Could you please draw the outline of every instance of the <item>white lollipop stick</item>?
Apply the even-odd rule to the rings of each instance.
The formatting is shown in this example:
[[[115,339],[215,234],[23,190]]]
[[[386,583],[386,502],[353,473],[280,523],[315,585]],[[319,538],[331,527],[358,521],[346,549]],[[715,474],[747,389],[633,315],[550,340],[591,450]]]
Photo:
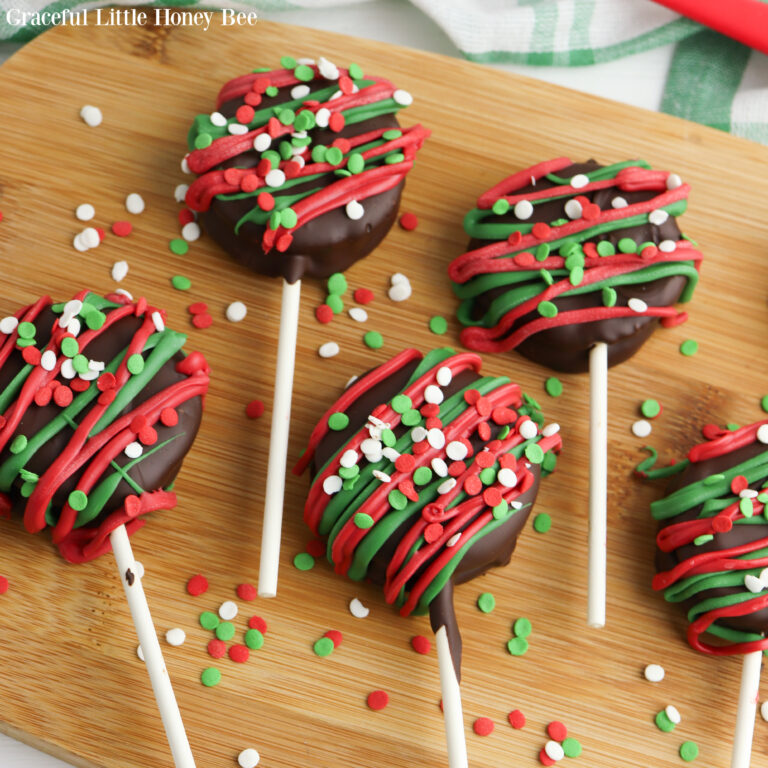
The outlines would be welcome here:
[[[122,524],[109,535],[121,581],[123,585],[131,614],[141,647],[156,700],[165,729],[168,741],[176,768],[195,768],[195,764],[167,670],[140,578],[136,571],[135,561],[126,528]]]
[[[589,515],[588,608],[588,626],[598,628],[605,626],[606,606],[607,466],[607,344],[598,341],[590,350],[589,361],[590,382]]]
[[[753,734],[756,714],[762,659],[762,650],[744,654],[738,703],[737,718],[732,755],[731,768],[749,768],[751,757]]]
[[[283,285],[277,361],[274,392],[269,454],[259,573],[258,594],[263,597],[275,597],[277,588],[289,431],[301,284],[300,279],[291,284],[284,280]]]
[[[460,689],[451,655],[449,642],[445,626],[441,626],[435,634],[437,647],[444,718],[449,764],[449,768],[468,768],[468,764]]]

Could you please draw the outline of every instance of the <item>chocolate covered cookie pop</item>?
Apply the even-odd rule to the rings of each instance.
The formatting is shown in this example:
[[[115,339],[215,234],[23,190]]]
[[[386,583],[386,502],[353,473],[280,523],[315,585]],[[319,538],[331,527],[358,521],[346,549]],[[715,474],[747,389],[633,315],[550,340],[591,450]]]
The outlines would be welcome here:
[[[62,555],[71,562],[85,562],[113,549],[177,768],[195,768],[193,760],[127,536],[142,527],[145,513],[175,507],[176,497],[169,489],[196,435],[202,415],[202,398],[208,389],[208,369],[204,358],[196,351],[185,357],[181,350],[187,337],[165,327],[165,314],[142,299],[134,302],[119,294],[105,298],[83,290],[67,303],[55,304],[46,296],[0,320],[0,513],[19,512],[28,531],[36,533],[48,527]]]
[[[356,580],[369,579],[382,586],[386,601],[399,606],[401,615],[429,613],[434,632],[445,635],[458,681],[462,645],[453,608],[453,587],[509,560],[535,499],[541,475],[552,470],[561,444],[558,425],[545,426],[537,405],[506,377],[480,376],[481,360],[477,355],[438,348],[424,356],[411,348],[356,380],[321,418],[295,471],[311,468],[312,482],[305,508],[305,520],[314,532],[327,540],[328,557],[337,572]]]
[[[214,113],[196,116],[189,134],[188,168],[199,176],[189,188],[186,198],[189,207],[200,212],[204,229],[232,256],[259,274],[284,278],[259,584],[260,595],[276,595],[279,548],[300,287],[303,276],[323,278],[342,271],[375,249],[395,220],[405,177],[412,167],[416,153],[430,132],[419,125],[401,129],[395,115],[412,102],[411,95],[384,79],[364,74],[357,63],[342,69],[326,59],[297,59],[282,57],[280,70],[258,69],[228,82],[220,91]]]
[[[578,164],[561,157],[513,174],[480,196],[476,207],[464,217],[470,250],[453,261],[448,270],[461,303],[457,315],[464,326],[461,342],[471,349],[494,352],[516,349],[528,358],[559,371],[590,371],[590,541],[588,625],[601,628],[605,622],[606,563],[607,413],[607,368],[629,358],[644,343],[659,321],[666,326],[678,325],[688,316],[674,307],[675,301],[689,301],[696,284],[702,254],[680,234],[675,218],[686,210],[689,188],[676,174],[652,170],[644,161],[629,161],[604,167],[593,161]]]

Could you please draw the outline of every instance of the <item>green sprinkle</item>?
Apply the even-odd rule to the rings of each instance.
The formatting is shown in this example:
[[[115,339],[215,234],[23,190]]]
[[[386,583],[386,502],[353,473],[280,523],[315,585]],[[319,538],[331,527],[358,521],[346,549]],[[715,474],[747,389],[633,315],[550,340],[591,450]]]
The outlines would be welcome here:
[[[493,611],[495,607],[495,598],[490,592],[480,593],[477,599],[477,606],[480,611],[487,614]]]
[[[584,276],[584,270],[583,266],[577,266],[572,268],[570,272],[569,279],[570,283],[574,286],[578,286],[583,280]]]
[[[292,208],[289,207],[284,209],[280,212],[280,222],[283,227],[288,228],[293,228],[297,225],[298,217],[296,213]]]
[[[269,161],[272,169],[278,168],[281,158],[279,153],[273,150],[267,150],[262,153],[261,158]]]
[[[390,506],[397,510],[403,510],[408,503],[408,498],[398,489],[393,489],[388,495],[388,499]]]
[[[709,476],[703,479],[703,485],[708,486],[717,484],[725,479],[725,475],[720,473]]]
[[[699,753],[699,749],[696,743],[692,741],[686,741],[681,744],[679,751],[681,759],[686,762],[690,762],[696,759]]]
[[[70,493],[68,497],[68,503],[72,509],[79,512],[85,509],[88,503],[88,497],[82,490],[75,490]]]
[[[295,113],[292,109],[286,108],[282,108],[279,113],[278,118],[281,124],[288,126],[288,125],[292,125],[295,119]]]
[[[526,446],[525,451],[526,458],[532,463],[539,464],[543,461],[544,455],[543,449],[536,443],[532,443]]]
[[[551,318],[555,317],[559,313],[555,304],[549,301],[543,301],[538,304],[537,309],[540,315],[547,318]]]
[[[307,131],[315,127],[316,122],[313,113],[308,110],[304,110],[296,115],[294,122],[294,126],[296,132]],[[311,142],[311,137],[292,137],[291,142],[292,146],[308,146]]]
[[[330,637],[322,637],[314,643],[313,648],[315,654],[320,657],[325,657],[331,654],[334,649],[334,644]]]
[[[582,745],[578,740],[572,737],[566,737],[561,744],[564,753],[566,757],[579,757],[582,752]]]
[[[490,485],[494,483],[496,479],[496,470],[492,467],[486,467],[479,472],[479,477],[481,481],[484,485]]]
[[[599,256],[604,257],[615,255],[615,249],[612,243],[608,241],[602,241],[597,244],[596,249]]]
[[[504,198],[500,198],[493,203],[492,208],[493,213],[499,215],[503,215],[508,212],[510,207],[510,203]]]
[[[768,395],[765,395],[761,400],[761,407],[763,411],[768,412]]]
[[[539,270],[540,274],[545,283],[550,286],[554,284],[554,279],[548,269],[543,268]]]
[[[342,299],[339,295],[335,294],[329,294],[326,298],[325,302],[331,309],[334,314],[338,314],[342,312],[344,307],[344,303]]]
[[[341,163],[343,159],[343,153],[339,147],[331,147],[326,150],[325,155],[325,161],[332,165],[337,165]]]
[[[385,164],[395,164],[401,162],[405,160],[405,155],[400,152],[396,152],[389,155],[385,157]]]
[[[358,475],[360,471],[360,467],[356,464],[350,467],[339,467],[338,472],[339,476],[345,479],[351,479]]]
[[[555,453],[551,451],[547,451],[542,462],[542,469],[546,472],[551,472],[555,469],[557,462],[557,457]]]
[[[379,332],[375,331],[369,331],[364,335],[363,340],[366,345],[367,346],[372,349],[378,349],[382,347],[384,343],[383,336]]]
[[[535,257],[537,261],[543,261],[547,259],[550,253],[550,246],[546,243],[541,243],[537,248],[535,252]]]
[[[72,337],[65,337],[61,343],[61,350],[64,355],[70,358],[72,358],[79,353],[79,345],[76,339]]]
[[[629,238],[621,238],[618,242],[618,250],[622,253],[628,254],[632,253],[636,253],[638,248],[636,243],[633,239]]]
[[[288,69],[294,69],[297,65],[297,61],[293,57],[289,56],[282,56],[280,59],[280,63],[283,68]]]
[[[169,248],[171,252],[177,255],[184,255],[188,252],[189,248],[188,242],[181,238],[173,238],[169,243]]]
[[[353,153],[349,155],[347,163],[347,169],[353,174],[358,174],[364,171],[365,167],[365,161],[361,153]]]
[[[547,533],[551,528],[552,521],[550,515],[546,513],[539,513],[534,517],[533,524],[534,530],[539,533]]]
[[[17,339],[16,345],[20,348],[23,348],[36,345],[36,341],[33,339]]]
[[[204,686],[211,687],[218,685],[221,680],[221,673],[219,669],[214,667],[207,667],[201,674],[201,681]]]
[[[293,146],[290,142],[286,141],[281,141],[279,145],[279,149],[280,155],[283,160],[289,160],[293,155]]]
[[[177,290],[184,291],[188,291],[191,287],[191,281],[187,277],[180,275],[176,275],[171,278],[172,287]]]
[[[382,430],[381,439],[385,446],[390,447],[394,447],[397,441],[397,439],[393,431],[389,428]]]
[[[34,491],[36,486],[36,482],[27,481],[22,484],[20,491],[21,495],[25,498],[29,498]]]
[[[327,150],[327,147],[318,144],[313,147],[311,151],[311,158],[314,163],[318,163],[325,162],[325,158]]]
[[[561,381],[556,377],[549,377],[545,382],[545,389],[548,394],[553,397],[558,397],[562,395],[563,391],[563,386]]]
[[[269,97],[274,97],[278,95],[279,89],[275,86],[268,86],[265,91],[266,96]]]
[[[603,305],[610,308],[616,305],[617,299],[617,292],[612,288],[607,286],[602,288],[602,297]]]
[[[695,354],[698,350],[698,342],[692,339],[688,339],[682,342],[679,349],[681,354],[685,356],[691,356]]]
[[[135,353],[130,356],[127,361],[127,368],[130,373],[134,375],[138,375],[144,370],[145,362],[141,354]]]
[[[314,70],[310,66],[303,64],[297,66],[294,70],[294,76],[299,80],[305,82],[311,81],[314,78],[315,74]]]
[[[404,394],[398,394],[392,399],[391,404],[392,409],[396,412],[402,414],[408,410],[412,409],[412,401],[410,397]]]
[[[368,529],[374,526],[374,521],[372,516],[366,513],[358,512],[354,515],[353,519],[356,526],[361,529]]]
[[[347,291],[348,287],[347,281],[343,273],[338,272],[333,274],[328,278],[327,285],[328,294],[334,294],[339,295],[343,294]]]
[[[749,518],[753,516],[754,512],[754,508],[752,503],[752,499],[748,498],[741,498],[739,504],[739,509],[743,516]]]
[[[19,435],[14,438],[11,444],[9,449],[12,454],[18,454],[22,452],[26,449],[28,442],[28,438],[24,435]]]
[[[727,425],[726,423],[726,428],[730,431],[736,431],[740,428],[739,424],[735,423],[728,423]]]
[[[693,541],[694,545],[700,546],[712,540],[715,537],[711,534],[702,534],[702,535],[695,537]]]
[[[647,418],[655,418],[661,411],[661,407],[658,401],[654,399],[646,399],[641,405],[640,409],[643,416]]]
[[[439,335],[445,334],[447,330],[447,321],[444,317],[440,316],[433,316],[429,321],[429,328],[432,333]]]
[[[233,623],[228,621],[221,621],[215,629],[216,637],[220,640],[227,641],[231,640],[235,633],[235,627]]]
[[[529,647],[528,641],[523,637],[516,637],[509,640],[507,644],[507,649],[510,654],[514,656],[521,656],[525,654]]]
[[[34,324],[30,322],[25,321],[18,324],[17,329],[17,333],[19,338],[24,339],[31,339],[35,337],[36,333],[36,328]]]
[[[505,439],[508,435],[510,433],[511,429],[509,425],[504,425],[497,435],[497,439],[501,440]]]
[[[196,149],[204,149],[208,147],[212,144],[213,140],[212,136],[207,133],[200,133],[195,139],[194,144]]]
[[[214,630],[219,625],[220,621],[218,615],[209,611],[205,611],[200,614],[199,618],[199,622],[202,627],[207,630]]]
[[[413,480],[416,485],[422,486],[428,484],[432,479],[432,472],[430,468],[425,466],[423,466],[416,469],[413,474]]]
[[[88,358],[81,354],[77,354],[72,359],[73,367],[76,372],[82,374],[86,373],[89,369],[89,363]]]
[[[328,423],[329,428],[334,431],[340,431],[345,429],[349,423],[349,418],[344,412],[335,412],[329,416]]]
[[[529,619],[522,617],[516,620],[513,625],[513,632],[517,638],[527,638],[532,632],[532,625]]]
[[[509,503],[503,499],[499,504],[492,508],[492,512],[494,519],[499,520],[503,520],[507,518],[509,513]]]
[[[295,568],[301,571],[306,571],[312,569],[315,564],[315,560],[313,556],[305,552],[295,555],[293,562]]]
[[[655,722],[657,726],[661,731],[666,732],[670,732],[674,730],[675,724],[671,721],[667,715],[665,710],[660,710],[657,714],[655,718]]]
[[[413,427],[419,425],[422,421],[422,417],[419,411],[414,409],[409,409],[404,412],[401,419],[402,423],[406,426]]]
[[[362,69],[359,65],[355,63],[351,63],[348,68],[349,75],[353,80],[357,80],[362,79],[364,75]]]
[[[252,650],[258,650],[264,645],[264,636],[258,629],[252,628],[245,632],[244,640],[247,647]]]
[[[386,131],[382,134],[382,138],[388,141],[394,140],[402,136],[402,131],[395,129],[391,129]]]

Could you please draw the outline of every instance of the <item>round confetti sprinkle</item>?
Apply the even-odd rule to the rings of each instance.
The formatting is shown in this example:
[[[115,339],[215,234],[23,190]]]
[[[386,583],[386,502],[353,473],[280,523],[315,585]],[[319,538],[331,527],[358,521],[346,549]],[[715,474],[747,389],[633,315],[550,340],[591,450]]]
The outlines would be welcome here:
[[[252,419],[256,419],[263,415],[265,408],[264,404],[261,400],[255,399],[250,402],[246,407],[246,414],[248,418]]]
[[[334,295],[339,295],[343,294],[347,291],[348,287],[347,281],[343,273],[337,272],[330,276],[327,281],[327,285],[328,293]]]
[[[646,420],[642,419],[634,422],[631,427],[632,433],[636,436],[642,438],[648,437],[652,431],[652,425]]]
[[[561,745],[556,741],[550,740],[545,744],[544,750],[548,757],[556,762],[558,762],[564,758],[564,751]]]
[[[207,645],[207,651],[212,658],[218,659],[223,658],[227,652],[226,643],[216,638],[212,638]]]
[[[166,632],[166,640],[170,646],[180,646],[186,641],[186,635],[183,629],[179,628],[172,628]]]
[[[561,381],[556,377],[549,377],[545,382],[545,389],[548,394],[553,397],[558,397],[562,394],[563,390],[563,386]]]
[[[101,110],[97,107],[90,105],[84,105],[80,111],[80,118],[90,127],[97,127],[102,123],[103,117]]]
[[[221,680],[221,673],[219,669],[214,667],[207,667],[201,674],[201,681],[204,686],[211,687],[218,685]]]
[[[473,729],[476,734],[480,736],[489,736],[493,731],[495,726],[492,720],[487,717],[480,717],[473,722]]]
[[[654,399],[648,399],[643,401],[640,408],[642,415],[646,418],[654,418],[661,413],[661,407],[658,401]]]
[[[477,605],[480,611],[484,613],[489,613],[493,611],[495,607],[495,597],[490,593],[486,592],[479,595],[477,601]]]
[[[129,356],[127,362],[126,366],[129,372],[134,375],[138,375],[144,370],[145,362],[141,354],[136,353]]]
[[[582,752],[582,745],[578,740],[572,737],[568,737],[563,740],[561,745],[565,756],[571,758],[579,757]]]
[[[556,764],[556,761],[549,757],[547,753],[545,748],[541,748],[538,758],[540,763],[545,766],[552,766]]]
[[[236,593],[239,598],[246,601],[252,601],[256,599],[257,595],[256,587],[252,584],[248,583],[241,583],[236,588]]]
[[[529,619],[522,617],[516,620],[513,625],[513,632],[518,637],[527,638],[532,633],[532,625]]]
[[[696,743],[692,741],[687,741],[680,745],[679,752],[681,759],[687,762],[691,762],[697,758],[699,753],[699,749]]]
[[[328,418],[328,425],[331,430],[336,431],[340,431],[346,428],[349,423],[349,418],[344,412],[335,412]]]
[[[547,533],[551,528],[552,523],[550,515],[546,513],[539,513],[534,517],[533,524],[534,530],[539,533]]]
[[[519,710],[514,710],[508,714],[508,719],[510,724],[513,728],[517,729],[521,729],[525,726],[526,722],[525,716],[523,712]]]
[[[169,250],[173,253],[177,255],[186,255],[189,249],[189,245],[184,239],[180,238],[175,238],[169,241]]]
[[[225,313],[227,320],[234,323],[243,321],[247,314],[247,307],[242,301],[234,301],[228,305]]]
[[[547,733],[551,739],[558,742],[562,742],[567,736],[567,728],[561,721],[552,721],[547,726]]]
[[[267,630],[267,624],[265,620],[260,616],[254,615],[249,619],[248,624],[249,628],[258,629],[262,634],[266,634]]]
[[[339,630],[335,630],[331,629],[324,633],[324,637],[331,639],[334,645],[334,648],[338,648],[343,642],[343,635]]]
[[[644,670],[644,677],[650,682],[659,682],[663,680],[665,676],[665,670],[661,665],[655,664],[648,664]]]
[[[516,637],[508,640],[507,647],[508,651],[511,655],[518,656],[522,656],[527,652],[529,645],[527,640],[523,637]]]
[[[138,646],[137,644],[136,652],[138,657],[141,661],[145,661],[143,650],[140,644]]]
[[[145,209],[145,203],[142,197],[137,193],[132,193],[126,196],[125,204],[126,210],[130,213],[136,215],[141,214]]]
[[[424,655],[428,654],[431,649],[431,644],[430,639],[422,635],[418,635],[411,638],[411,644],[413,649],[418,653]]]
[[[176,275],[171,278],[171,283],[173,287],[177,290],[186,291],[191,288],[191,281],[187,277],[180,275]]]
[[[256,628],[249,628],[244,635],[244,640],[246,645],[249,649],[256,650],[260,649],[264,643],[264,637],[262,632]]]
[[[237,761],[240,768],[256,768],[260,760],[260,756],[257,750],[253,748],[247,748],[238,755]]]
[[[306,571],[312,569],[315,564],[315,560],[313,556],[305,552],[295,555],[293,563],[296,568],[301,571]]]
[[[324,358],[328,358],[333,357],[339,354],[340,349],[338,343],[334,342],[327,342],[318,347],[318,353],[320,357]]]
[[[68,498],[68,502],[74,511],[82,511],[87,507],[88,501],[87,495],[83,491],[77,490],[70,493]],[[25,436],[18,436],[14,441],[15,444],[18,439]],[[17,452],[13,450],[14,446],[12,443],[11,452]],[[26,446],[26,438],[24,438],[25,444]]]
[[[357,598],[353,598],[349,604],[349,610],[352,615],[356,618],[366,618],[369,614],[370,610]]]
[[[389,696],[384,690],[375,690],[370,693],[367,698],[367,704],[369,708],[376,711],[384,709],[389,702]]]
[[[215,629],[216,636],[219,640],[226,641],[231,640],[235,633],[235,627],[230,621],[222,621]]]
[[[81,221],[89,221],[95,217],[95,209],[93,205],[85,203],[87,204],[82,204],[77,207],[75,213],[76,218]]]
[[[188,593],[193,596],[197,596],[206,592],[209,588],[209,584],[206,578],[200,574],[196,574],[188,580],[186,587]]]
[[[0,576],[0,594],[4,594],[8,591],[9,585],[8,579],[4,576]]]
[[[401,228],[407,231],[411,231],[417,228],[418,224],[418,219],[416,215],[410,212],[406,212],[401,215],[399,221]]]
[[[373,292],[369,289],[363,288],[359,288],[355,290],[353,295],[354,299],[357,303],[365,305],[373,301],[374,297]]]
[[[326,298],[326,304],[331,310],[333,314],[338,314],[342,312],[344,307],[344,303],[342,299],[339,295],[333,294],[329,294]]]
[[[315,316],[318,322],[325,324],[329,323],[333,318],[334,313],[331,307],[326,304],[323,304],[318,306],[315,310]]]
[[[447,321],[444,317],[440,316],[433,316],[429,322],[429,327],[431,332],[435,334],[440,335],[445,334],[447,330]]]
[[[655,721],[656,725],[661,731],[666,732],[670,732],[675,729],[675,725],[669,718],[665,710],[661,710],[656,714]]]
[[[374,331],[369,331],[364,335],[363,340],[366,345],[367,346],[372,349],[378,349],[382,347],[384,343],[383,337],[380,332]]]
[[[226,621],[230,621],[236,617],[238,613],[238,605],[232,601],[226,601],[221,604],[218,610],[218,614],[220,618]]]
[[[761,400],[761,407],[763,411],[768,412],[768,395],[765,395]],[[0,330],[2,330],[1,327]]]
[[[249,659],[250,653],[249,649],[244,645],[235,644],[230,647],[228,651],[229,658],[236,663],[245,663]]]
[[[117,221],[112,224],[111,229],[114,235],[121,237],[128,237],[132,232],[133,226],[130,222],[124,221]],[[114,278],[114,269],[113,271],[113,279],[120,280],[123,278]]]
[[[192,321],[193,326],[199,329],[203,329],[207,328],[211,326],[213,322],[213,318],[210,314],[206,313],[202,313],[193,316]]]
[[[679,352],[685,356],[691,356],[695,354],[698,350],[698,342],[692,339],[689,339],[682,342],[679,348]]]
[[[335,647],[332,639],[324,636],[316,641],[313,646],[314,653],[318,656],[325,657],[331,654]]]

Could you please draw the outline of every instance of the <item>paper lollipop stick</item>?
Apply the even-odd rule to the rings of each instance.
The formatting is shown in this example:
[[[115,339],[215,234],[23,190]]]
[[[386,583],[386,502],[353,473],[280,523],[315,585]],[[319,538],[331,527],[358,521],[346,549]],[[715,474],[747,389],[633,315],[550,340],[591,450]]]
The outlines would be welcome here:
[[[176,768],[195,768],[195,762],[191,750],[154,626],[140,577],[137,572],[130,542],[125,526],[121,525],[113,531],[109,536],[121,580],[142,651],[158,707]]]
[[[283,280],[282,299],[270,442],[259,573],[258,594],[264,597],[276,597],[277,587],[289,432],[301,286],[300,280],[291,283]]]
[[[447,748],[450,768],[468,768],[468,763],[460,688],[456,673],[445,626],[441,626],[435,634],[437,648],[443,709]]]
[[[731,768],[750,768],[752,744],[759,689],[759,685],[763,655],[763,651],[755,651],[744,655],[738,703],[737,717],[732,754]]]

